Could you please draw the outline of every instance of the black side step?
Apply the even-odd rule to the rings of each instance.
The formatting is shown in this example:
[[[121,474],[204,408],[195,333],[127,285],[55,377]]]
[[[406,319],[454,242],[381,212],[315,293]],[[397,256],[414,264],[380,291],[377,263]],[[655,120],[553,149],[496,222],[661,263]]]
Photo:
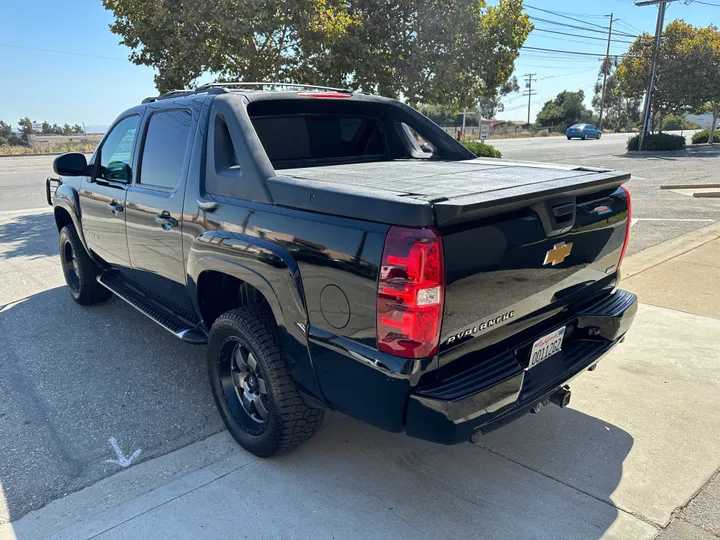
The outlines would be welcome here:
[[[195,327],[161,306],[140,292],[126,284],[122,278],[111,272],[105,272],[97,277],[98,282],[119,297],[180,339],[190,344],[207,344],[207,337],[203,331]]]

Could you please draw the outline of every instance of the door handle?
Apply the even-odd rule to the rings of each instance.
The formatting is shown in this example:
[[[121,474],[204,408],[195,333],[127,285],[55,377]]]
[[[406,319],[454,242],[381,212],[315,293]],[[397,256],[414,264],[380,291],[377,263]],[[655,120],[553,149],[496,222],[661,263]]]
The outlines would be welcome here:
[[[118,200],[114,199],[109,203],[107,204],[107,208],[111,211],[113,215],[116,215],[124,210],[124,207],[120,204]]]
[[[172,227],[176,227],[179,223],[177,219],[173,218],[167,211],[163,211],[163,212],[155,217],[155,222],[161,225],[165,231],[169,231]]]

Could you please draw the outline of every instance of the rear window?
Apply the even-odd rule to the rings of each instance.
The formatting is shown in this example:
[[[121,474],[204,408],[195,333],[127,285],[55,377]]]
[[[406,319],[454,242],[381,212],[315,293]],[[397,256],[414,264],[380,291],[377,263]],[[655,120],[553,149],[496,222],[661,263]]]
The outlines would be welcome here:
[[[252,118],[253,125],[268,156],[275,166],[298,161],[322,161],[327,160],[336,161],[355,160],[365,158],[377,158],[386,154],[386,143],[377,119],[369,117],[323,114],[307,114],[305,115],[271,116],[258,116]]]

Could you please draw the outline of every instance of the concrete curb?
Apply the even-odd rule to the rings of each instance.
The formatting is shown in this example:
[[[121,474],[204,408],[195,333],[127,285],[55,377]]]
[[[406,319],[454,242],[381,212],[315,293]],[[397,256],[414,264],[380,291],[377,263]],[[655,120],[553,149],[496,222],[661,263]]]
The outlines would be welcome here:
[[[0,525],[0,540],[17,540],[27,538],[90,538],[168,501],[183,495],[257,459],[240,448],[224,430],[208,438],[121,471],[81,490],[51,502],[47,505],[31,512],[16,521]]]
[[[710,183],[706,184],[664,184],[659,187],[663,190],[684,189],[697,189],[716,188],[720,188],[720,183]]]
[[[715,223],[651,247],[629,257],[623,262],[621,273],[623,278],[628,278],[638,274],[669,260],[679,256],[716,239],[720,238],[720,223]]]

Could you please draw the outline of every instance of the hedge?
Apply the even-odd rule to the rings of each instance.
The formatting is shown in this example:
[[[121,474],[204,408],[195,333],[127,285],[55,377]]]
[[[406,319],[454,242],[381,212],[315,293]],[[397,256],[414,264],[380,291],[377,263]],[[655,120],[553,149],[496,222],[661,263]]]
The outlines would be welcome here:
[[[643,151],[668,151],[685,149],[686,145],[686,140],[684,136],[667,134],[649,134],[645,136]],[[627,139],[627,151],[637,151],[640,143],[640,135],[639,134]]]
[[[692,144],[703,144],[708,142],[709,138],[709,129],[705,129],[697,132],[692,136]],[[714,135],[713,142],[720,142],[720,130],[716,130]]]
[[[462,144],[472,152],[478,157],[502,158],[501,152],[493,146],[491,145],[480,142],[463,142]]]

